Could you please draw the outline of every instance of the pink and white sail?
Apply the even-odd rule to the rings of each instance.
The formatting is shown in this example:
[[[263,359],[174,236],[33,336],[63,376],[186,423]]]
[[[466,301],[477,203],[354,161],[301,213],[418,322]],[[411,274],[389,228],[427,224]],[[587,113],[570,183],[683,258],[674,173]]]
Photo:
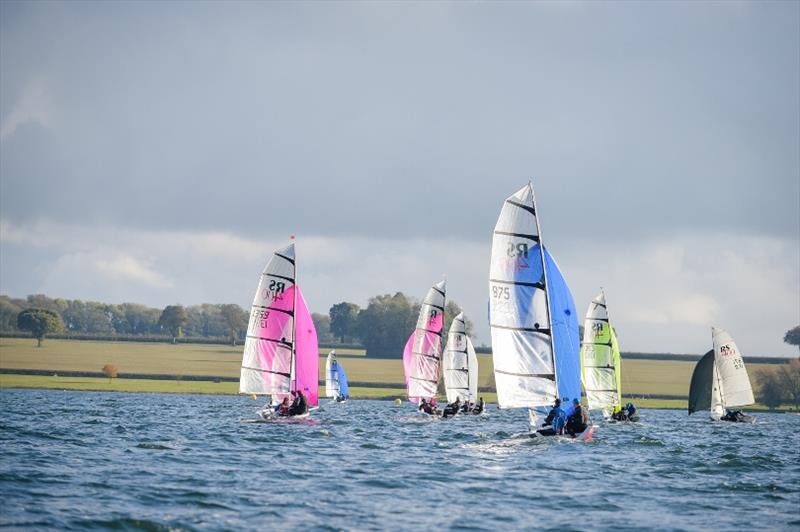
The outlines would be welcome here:
[[[406,343],[403,355],[403,361],[408,400],[414,402],[419,402],[421,398],[430,399],[436,396],[439,377],[439,368],[442,356],[446,281],[441,281],[429,289],[422,303],[416,327]]]
[[[302,293],[296,284],[295,244],[290,245],[273,253],[262,274],[251,308],[240,375],[240,393],[272,396],[273,402],[279,402],[293,391],[302,391],[311,405],[318,405],[318,367],[319,363],[316,331]]]

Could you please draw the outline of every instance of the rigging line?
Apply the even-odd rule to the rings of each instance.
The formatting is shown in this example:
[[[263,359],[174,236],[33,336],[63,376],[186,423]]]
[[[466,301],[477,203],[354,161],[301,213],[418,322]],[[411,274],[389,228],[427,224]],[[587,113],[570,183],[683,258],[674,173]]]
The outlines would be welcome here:
[[[435,360],[439,360],[439,357],[438,357],[434,355],[418,352],[416,352],[412,350],[412,354],[419,355],[417,356],[422,356],[435,359]]]
[[[441,311],[444,311],[444,307],[437,305],[433,303],[427,302],[423,302],[423,305],[428,305]]]
[[[433,380],[420,378],[412,376],[409,376],[409,379],[417,380],[419,381],[428,382],[436,384],[438,384],[438,380]]]

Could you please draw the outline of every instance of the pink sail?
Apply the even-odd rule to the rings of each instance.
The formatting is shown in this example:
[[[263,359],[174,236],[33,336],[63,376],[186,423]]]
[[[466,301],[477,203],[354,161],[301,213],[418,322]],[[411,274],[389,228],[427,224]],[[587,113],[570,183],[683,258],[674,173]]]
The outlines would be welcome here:
[[[440,363],[443,345],[444,306],[445,300],[445,283],[442,281],[430,289],[422,303],[416,327],[405,346],[403,356],[404,371],[408,397],[409,401],[416,402],[423,398],[430,399],[435,398],[438,384]]]
[[[296,343],[295,356],[295,380],[292,389],[302,391],[308,401],[309,406],[318,406],[319,358],[319,352],[317,336],[311,315],[308,309],[301,291],[298,287],[296,297],[296,322],[295,339]]]

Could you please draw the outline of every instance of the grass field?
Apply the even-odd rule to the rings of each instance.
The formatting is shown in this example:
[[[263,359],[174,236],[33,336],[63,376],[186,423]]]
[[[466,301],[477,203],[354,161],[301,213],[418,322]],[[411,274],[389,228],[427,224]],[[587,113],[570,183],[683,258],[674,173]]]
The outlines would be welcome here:
[[[4,375],[0,378],[0,387],[50,387],[68,389],[112,389],[130,391],[151,391],[185,393],[237,393],[237,384],[179,380],[181,376],[189,375],[239,377],[242,347],[200,344],[178,344],[60,340],[46,340],[42,348],[37,348],[34,339],[0,338],[0,369],[36,369],[56,372],[71,371],[100,372],[104,365],[113,364],[120,373],[176,375],[176,380],[115,379],[110,383],[105,379],[42,377],[38,380],[32,376]],[[623,360],[623,393],[630,396],[664,395],[683,396],[687,394],[694,362],[674,360],[637,360]],[[403,371],[399,352],[396,359],[376,359],[363,357],[363,350],[337,350],[340,362],[346,368],[350,382],[392,384],[398,385],[390,388],[352,388],[352,397],[393,398],[403,396]],[[487,386],[491,383],[493,368],[491,356],[479,356],[479,386]],[[320,358],[320,379],[324,379],[324,361],[327,351]],[[747,367],[751,376],[762,365],[752,364]]]

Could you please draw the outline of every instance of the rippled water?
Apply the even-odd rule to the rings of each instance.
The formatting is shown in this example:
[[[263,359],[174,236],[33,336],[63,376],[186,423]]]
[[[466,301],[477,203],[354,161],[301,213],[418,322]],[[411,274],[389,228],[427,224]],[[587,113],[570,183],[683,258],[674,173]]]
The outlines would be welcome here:
[[[489,409],[490,416],[435,420],[415,417],[411,406],[371,400],[328,405],[306,422],[250,424],[256,404],[242,397],[10,390],[1,390],[0,526],[47,528],[188,529],[485,529],[800,529],[800,415],[759,414],[757,425],[710,423],[703,414],[688,418],[680,411],[643,410],[640,424],[601,425],[592,444],[535,441],[523,434],[526,427],[524,412]]]

